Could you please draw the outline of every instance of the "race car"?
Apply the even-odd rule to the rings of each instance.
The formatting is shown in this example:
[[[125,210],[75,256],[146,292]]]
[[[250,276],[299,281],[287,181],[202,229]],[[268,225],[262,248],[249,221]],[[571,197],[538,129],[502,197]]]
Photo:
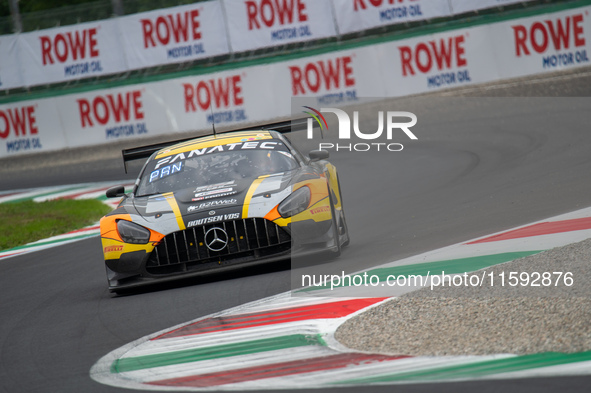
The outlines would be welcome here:
[[[107,190],[107,197],[123,197],[118,207],[100,220],[100,233],[110,292],[118,292],[141,285],[276,261],[295,255],[302,256],[326,251],[331,256],[340,256],[341,248],[350,242],[336,168],[327,161],[328,151],[314,150],[304,157],[281,132],[265,129],[255,129],[200,137],[173,144],[154,145],[123,151],[124,161],[149,156],[131,192],[126,193],[122,185]]]

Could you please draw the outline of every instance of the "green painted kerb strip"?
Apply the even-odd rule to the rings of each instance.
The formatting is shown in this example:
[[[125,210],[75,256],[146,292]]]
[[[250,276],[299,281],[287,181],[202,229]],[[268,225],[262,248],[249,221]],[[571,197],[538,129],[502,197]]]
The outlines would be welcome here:
[[[551,366],[567,364],[586,361],[591,361],[591,351],[569,354],[552,352],[512,357],[447,367],[427,369],[356,379],[338,382],[334,384],[361,384],[391,382],[402,381],[427,381],[460,379],[482,377],[498,374]]]
[[[68,237],[58,239],[49,241],[41,241],[21,246],[19,246],[6,250],[2,250],[2,253],[5,253],[13,251],[25,250],[31,248],[64,242],[69,241],[87,238],[97,236],[97,233],[87,233],[84,234]]]
[[[445,272],[445,274],[459,274],[478,270],[542,252],[543,251],[525,251],[523,252],[510,252],[491,255],[479,256],[450,260],[414,264],[384,268],[373,269],[361,274],[352,275],[351,282],[364,282],[353,280],[353,277],[358,276],[363,277],[364,274],[378,276],[381,282],[387,281],[388,276],[392,275],[396,277],[403,276],[408,277],[412,275],[421,276],[429,276],[439,275]],[[330,285],[316,286],[304,289],[303,291],[310,291],[331,288]],[[347,286],[349,285],[334,285],[333,288]]]
[[[151,368],[220,358],[243,355],[290,348],[312,345],[324,346],[326,345],[319,335],[304,335],[297,334],[285,336],[209,347],[184,350],[166,353],[125,358],[118,359],[113,362],[110,369],[111,373],[119,373]]]

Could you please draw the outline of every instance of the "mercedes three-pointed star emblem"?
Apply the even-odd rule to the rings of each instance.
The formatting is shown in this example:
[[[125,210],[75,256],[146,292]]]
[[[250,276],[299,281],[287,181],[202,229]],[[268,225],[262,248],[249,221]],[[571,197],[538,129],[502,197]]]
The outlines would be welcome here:
[[[227,246],[228,242],[228,236],[226,232],[221,228],[218,227],[214,227],[210,229],[205,233],[205,243],[207,247],[211,250],[216,252],[223,250]]]

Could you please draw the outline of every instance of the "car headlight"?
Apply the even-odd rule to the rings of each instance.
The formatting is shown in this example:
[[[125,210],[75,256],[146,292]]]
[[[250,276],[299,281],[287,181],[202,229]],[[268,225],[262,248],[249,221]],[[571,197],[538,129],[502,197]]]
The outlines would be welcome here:
[[[123,241],[127,243],[136,244],[144,244],[148,243],[150,236],[150,231],[143,227],[134,223],[128,221],[122,220],[117,220],[117,229],[120,236]]]
[[[304,186],[300,188],[294,192],[280,203],[278,207],[278,211],[280,215],[284,218],[290,217],[300,213],[307,209],[310,203],[311,193],[309,188]]]

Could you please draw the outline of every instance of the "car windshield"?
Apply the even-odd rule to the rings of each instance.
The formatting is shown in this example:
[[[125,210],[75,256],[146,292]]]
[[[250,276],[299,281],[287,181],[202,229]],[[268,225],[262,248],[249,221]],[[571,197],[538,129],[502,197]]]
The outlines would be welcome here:
[[[202,186],[247,178],[255,178],[262,175],[291,171],[299,166],[297,162],[285,145],[281,141],[273,139],[259,143],[224,145],[191,151],[168,156],[161,159],[153,159],[146,167],[141,178],[136,195],[141,196],[159,194],[196,186]]]

